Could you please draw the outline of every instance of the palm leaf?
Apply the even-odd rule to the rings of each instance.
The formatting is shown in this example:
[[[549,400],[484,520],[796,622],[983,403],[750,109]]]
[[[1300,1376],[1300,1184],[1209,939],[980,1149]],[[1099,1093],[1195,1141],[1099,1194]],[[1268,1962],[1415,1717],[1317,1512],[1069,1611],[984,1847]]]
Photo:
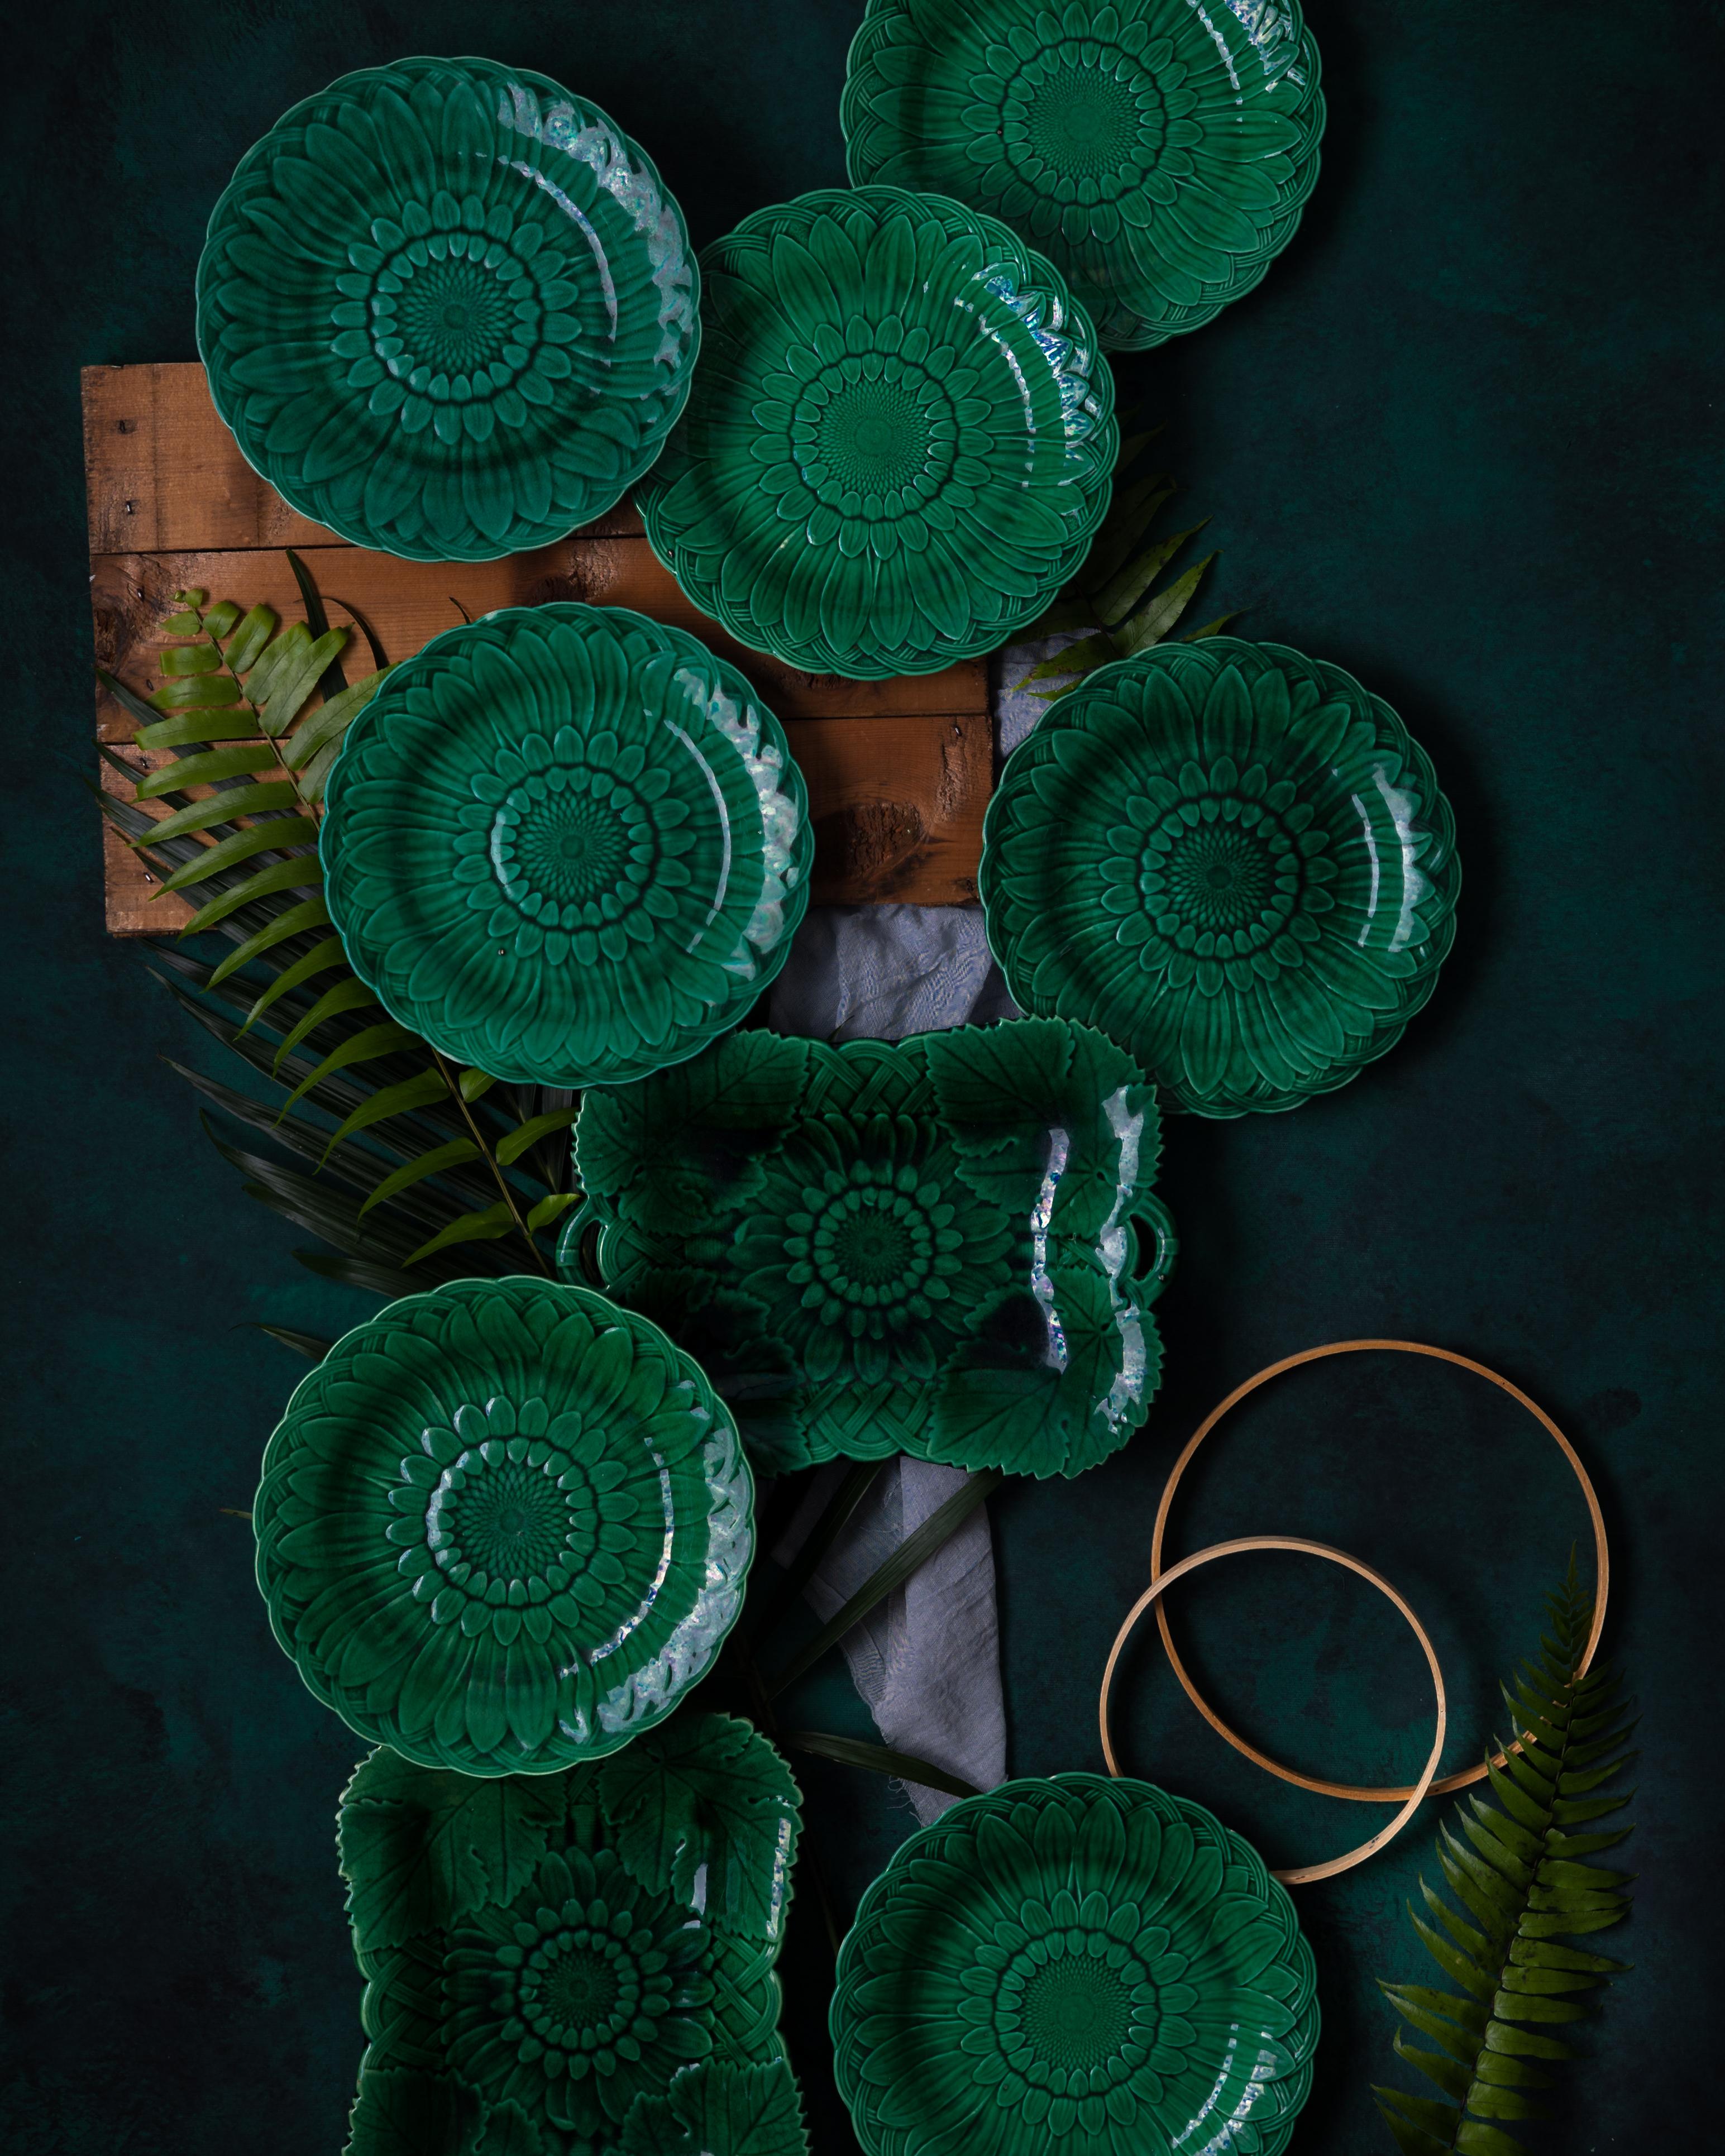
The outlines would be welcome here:
[[[1457,1805],[1436,1846],[1440,1871],[1461,1913],[1422,1878],[1420,1892],[1433,1925],[1409,1907],[1414,1931],[1454,1990],[1387,1983],[1380,1986],[1417,2045],[1397,2033],[1394,2051],[1441,2092],[1436,2098],[1377,2087],[1378,2105],[1404,2156],[1520,2156],[1522,2143],[1491,2121],[1538,2119],[1545,2111],[1533,2092],[1554,2085],[1550,2067],[1576,2055],[1553,2030],[1585,2017],[1594,2004],[1584,1998],[1628,1966],[1562,1942],[1620,1922],[1629,1912],[1630,1875],[1589,1861],[1630,1832],[1625,1825],[1576,1833],[1621,1811],[1633,1791],[1605,1789],[1631,1759],[1620,1677],[1603,1666],[1577,1675],[1593,1616],[1572,1557],[1567,1578],[1548,1600],[1551,1626],[1535,1657],[1502,1690],[1520,1743],[1487,1763],[1487,1795],[1473,1795]]]
[[[249,1194],[319,1237],[336,1254],[312,1269],[372,1291],[394,1295],[464,1274],[520,1270],[524,1241],[534,1267],[551,1272],[550,1249],[539,1240],[581,1196],[567,1184],[565,1132],[577,1113],[567,1092],[494,1087],[485,1073],[449,1066],[414,1034],[378,1012],[375,994],[353,974],[329,920],[316,844],[324,780],[349,726],[389,671],[371,625],[347,608],[372,647],[377,670],[350,686],[341,662],[352,631],[331,626],[309,567],[290,553],[305,619],[284,624],[272,609],[180,592],[158,658],[159,682],[147,695],[105,671],[104,685],[138,726],[138,743],[167,760],[142,777],[110,749],[103,755],[133,783],[131,800],[101,793],[102,813],[194,911],[182,937],[220,938],[231,947],[209,961],[155,947],[176,1000],[277,1096],[273,1105],[179,1068],[215,1110],[269,1138],[308,1168],[212,1139],[244,1177]]]

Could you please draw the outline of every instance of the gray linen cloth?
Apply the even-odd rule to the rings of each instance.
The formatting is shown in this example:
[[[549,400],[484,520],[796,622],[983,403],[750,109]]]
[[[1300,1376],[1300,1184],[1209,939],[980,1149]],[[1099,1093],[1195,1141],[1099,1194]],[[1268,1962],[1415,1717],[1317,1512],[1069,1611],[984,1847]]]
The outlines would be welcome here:
[[[840,1642],[855,1684],[885,1743],[988,1789],[1005,1778],[1005,1728],[992,1540],[984,1507],[979,1507],[942,1548]],[[827,1039],[887,1039],[1019,1014],[988,952],[980,906],[877,906],[810,909],[768,1002],[768,1021],[778,1032]],[[804,1590],[806,1600],[827,1621],[900,1543],[965,1482],[963,1471],[902,1457],[884,1470]],[[998,752],[1003,757],[1032,731],[1045,704],[1021,685],[1030,668],[1067,638],[1003,653],[991,681]],[[838,1461],[822,1471],[773,1554],[784,1564],[794,1558],[849,1464]],[[937,1817],[955,1799],[918,1784],[904,1785],[921,1822]]]

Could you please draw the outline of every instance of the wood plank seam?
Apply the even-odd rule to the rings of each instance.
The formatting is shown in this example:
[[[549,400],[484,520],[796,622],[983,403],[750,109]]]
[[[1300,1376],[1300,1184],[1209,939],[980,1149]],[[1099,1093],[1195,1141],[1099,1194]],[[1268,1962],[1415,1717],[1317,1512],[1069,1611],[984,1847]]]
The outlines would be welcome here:
[[[817,903],[973,901],[983,812],[993,783],[993,741],[985,662],[969,662],[935,675],[867,684],[805,674],[740,647],[692,608],[649,547],[631,502],[557,545],[491,563],[416,564],[358,548],[296,514],[251,471],[211,406],[202,367],[193,363],[85,369],[84,420],[96,660],[145,693],[155,677],[160,625],[177,589],[195,586],[248,605],[260,599],[291,619],[300,603],[285,548],[302,552],[337,622],[345,600],[373,623],[390,660],[402,659],[467,613],[566,598],[624,606],[691,629],[740,668],[782,721],[808,783],[817,846],[812,896]],[[116,935],[177,927],[190,911],[175,896],[151,903],[156,880],[109,829],[104,839],[108,927]],[[116,746],[131,740],[135,727],[114,698],[97,690],[96,738]],[[350,679],[371,664],[358,636],[351,649]],[[120,777],[104,766],[103,786],[121,790]]]

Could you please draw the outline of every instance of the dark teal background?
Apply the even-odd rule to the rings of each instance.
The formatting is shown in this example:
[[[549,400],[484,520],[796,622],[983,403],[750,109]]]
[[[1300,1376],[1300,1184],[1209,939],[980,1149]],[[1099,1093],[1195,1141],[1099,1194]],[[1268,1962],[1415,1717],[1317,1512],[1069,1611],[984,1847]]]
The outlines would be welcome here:
[[[1327,1338],[1379,1331],[1446,1343],[1512,1374],[1549,1407],[1583,1449],[1609,1507],[1615,1567],[1610,1639],[1644,1702],[1637,1915],[1620,1949],[1639,1963],[1581,2040],[1594,2054],[1548,2145],[1563,2150],[1698,2147],[1717,2133],[1721,967],[1719,92],[1725,20],[1712,0],[1313,0],[1330,112],[1323,173],[1301,232],[1260,290],[1213,326],[1121,370],[1166,418],[1170,463],[1223,553],[1213,589],[1246,634],[1276,637],[1353,670],[1410,724],[1455,802],[1465,869],[1459,942],[1433,1004],[1401,1048],[1341,1094],[1283,1118],[1173,1126],[1165,1178],[1186,1246],[1162,1311],[1168,1383],[1146,1431],[1109,1466],[1071,1486],[1016,1487],[996,1506],[1014,1764],[1023,1772],[1096,1765],[1095,1688],[1107,1640],[1146,1574],[1155,1496],[1178,1440],[1239,1378],[1281,1353]],[[252,1579],[245,1522],[259,1449],[300,1365],[244,1325],[263,1317],[332,1333],[363,1314],[365,1299],[320,1286],[288,1253],[295,1237],[242,1195],[160,1056],[199,1056],[137,952],[104,938],[95,819],[77,369],[81,363],[193,357],[192,283],[204,218],[239,154],[284,107],[345,69],[410,51],[485,51],[562,78],[606,107],[648,146],[704,242],[757,205],[844,177],[836,114],[855,0],[593,0],[581,8],[257,0],[174,11],[87,3],[31,9],[6,49],[6,1602],[3,2146],[13,2156],[336,2156],[361,2045],[331,1821],[358,1748],[271,1643]],[[1446,1657],[1456,1712],[1450,1763],[1477,1756],[1497,1671],[1528,1640],[1542,1589],[1586,1522],[1554,1451],[1483,1384],[1388,1358],[1332,1364],[1284,1382],[1227,1427],[1182,1504],[1180,1545],[1252,1530],[1317,1534],[1380,1565],[1428,1618]],[[1291,1558],[1219,1566],[1178,1613],[1219,1694],[1260,1738],[1317,1768],[1411,1774],[1430,1738],[1423,1665],[1368,1590]],[[1327,2035],[1296,2149],[1340,2156],[1389,2146],[1366,2089],[1390,2061],[1374,1974],[1419,1975],[1400,1905],[1430,1868],[1434,1810],[1384,1856],[1301,1907],[1319,1953]],[[1293,1798],[1224,1752],[1147,1651],[1130,1665],[1121,1718],[1141,1770],[1210,1803],[1276,1861],[1342,1849],[1383,1815]],[[806,1773],[814,1833],[846,1906],[905,1831],[885,1786],[835,1768]],[[824,1983],[805,1892],[789,2020],[824,2156],[847,2148],[817,2036]],[[845,1682],[825,1673],[794,1718],[862,1727]]]

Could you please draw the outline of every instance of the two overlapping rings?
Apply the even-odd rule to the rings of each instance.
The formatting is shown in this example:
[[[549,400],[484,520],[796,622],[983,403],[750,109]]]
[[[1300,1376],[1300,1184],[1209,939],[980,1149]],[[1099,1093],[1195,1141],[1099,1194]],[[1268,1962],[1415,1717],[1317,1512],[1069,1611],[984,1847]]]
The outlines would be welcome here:
[[[1584,1674],[1595,1656],[1604,1620],[1609,1580],[1609,1549],[1601,1509],[1593,1484],[1572,1445],[1543,1409],[1507,1378],[1471,1358],[1438,1347],[1393,1339],[1360,1339],[1327,1343],[1302,1351],[1262,1369],[1240,1384],[1214,1409],[1188,1441],[1168,1476],[1157,1513],[1151,1548],[1151,1583],[1127,1614],[1114,1640],[1104,1671],[1098,1707],[1101,1746],[1109,1774],[1122,1774],[1111,1731],[1110,1700],[1122,1653],[1141,1617],[1153,1607],[1168,1661],[1188,1696],[1216,1732],[1242,1755],[1285,1782],[1317,1794],[1354,1802],[1396,1803],[1400,1809],[1376,1834],[1338,1857],[1275,1872],[1285,1884],[1307,1883],[1344,1872],[1376,1853],[1402,1830],[1427,1794],[1456,1790],[1485,1778],[1490,1761],[1439,1778],[1447,1732],[1447,1699],[1440,1661],[1425,1627],[1399,1590],[1373,1568],[1347,1552],[1302,1537],[1252,1535],[1210,1545],[1163,1569],[1162,1558],[1169,1514],[1183,1475],[1203,1442],[1235,1405],[1279,1375],[1303,1364],[1367,1351],[1389,1351],[1429,1357],[1473,1372],[1501,1389],[1534,1417],[1559,1448],[1579,1483],[1591,1518],[1597,1578],[1592,1624],[1580,1669]],[[1266,1550],[1293,1552],[1322,1558],[1362,1577],[1387,1598],[1412,1629],[1428,1662],[1435,1695],[1435,1727],[1432,1747],[1419,1779],[1406,1786],[1363,1786],[1329,1781],[1296,1771],[1272,1758],[1233,1729],[1206,1700],[1176,1649],[1163,1599],[1169,1587],[1203,1567],[1234,1554]]]

